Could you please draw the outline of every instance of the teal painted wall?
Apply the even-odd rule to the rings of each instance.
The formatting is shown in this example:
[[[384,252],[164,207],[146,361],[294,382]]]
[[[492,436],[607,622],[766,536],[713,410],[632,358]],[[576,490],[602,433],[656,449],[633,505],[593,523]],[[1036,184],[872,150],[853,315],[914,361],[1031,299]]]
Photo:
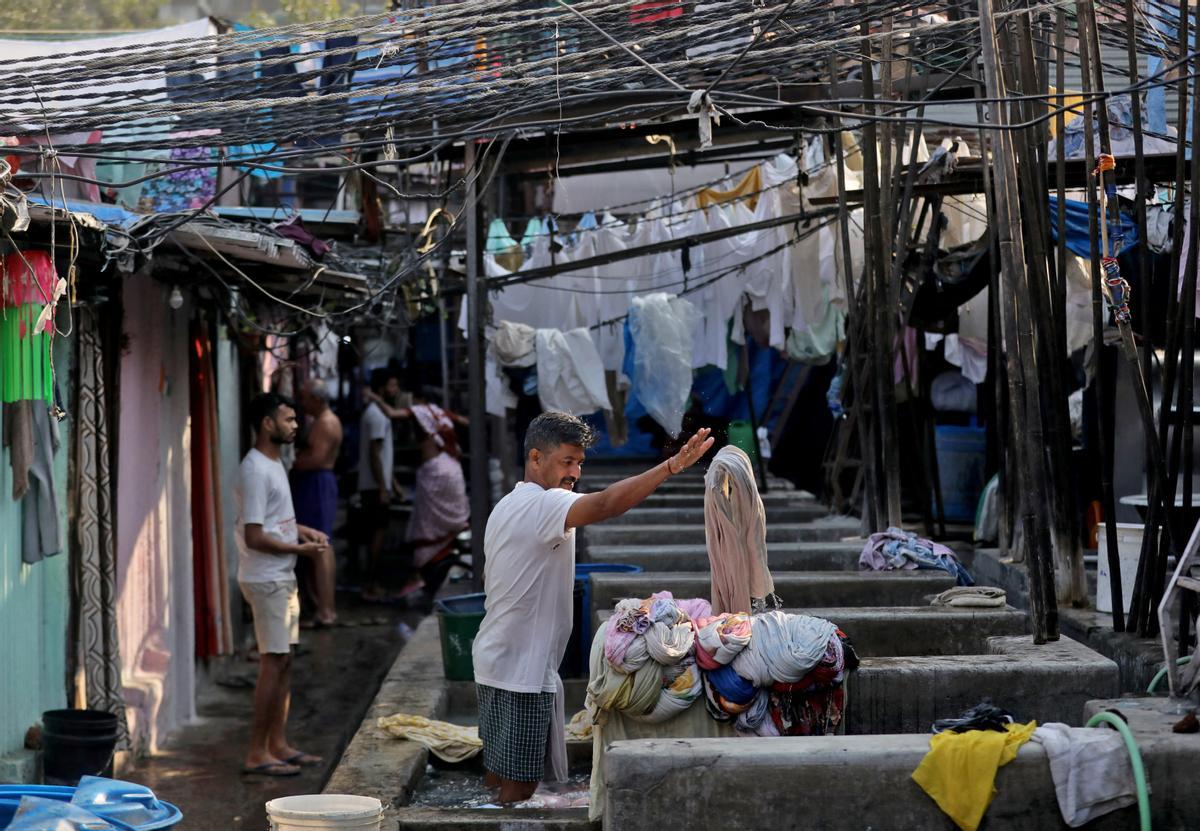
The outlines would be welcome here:
[[[22,748],[27,728],[40,720],[42,711],[66,706],[66,650],[69,601],[68,562],[67,551],[34,565],[25,565],[21,559],[21,504],[12,500],[12,472],[7,449],[0,448],[0,756]],[[62,538],[66,542],[67,464],[71,423],[69,418],[59,425],[62,444],[54,462]],[[56,338],[55,363],[59,386],[65,393],[72,357],[70,340]],[[0,412],[0,431],[4,426]]]

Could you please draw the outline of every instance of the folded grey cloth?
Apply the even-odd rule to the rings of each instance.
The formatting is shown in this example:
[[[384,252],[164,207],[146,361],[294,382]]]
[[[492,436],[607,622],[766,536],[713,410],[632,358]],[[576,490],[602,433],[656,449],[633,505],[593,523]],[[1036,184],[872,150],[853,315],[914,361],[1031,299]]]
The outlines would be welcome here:
[[[978,586],[957,586],[941,593],[932,599],[931,605],[940,606],[969,607],[1006,607],[1006,594],[1004,590],[998,588]]]

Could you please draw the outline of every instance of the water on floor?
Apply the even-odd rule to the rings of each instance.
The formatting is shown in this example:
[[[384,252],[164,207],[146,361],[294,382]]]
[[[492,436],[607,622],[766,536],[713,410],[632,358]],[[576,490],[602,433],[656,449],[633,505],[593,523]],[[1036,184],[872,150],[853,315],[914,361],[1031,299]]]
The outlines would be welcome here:
[[[482,808],[494,805],[495,792],[485,788],[482,773],[477,769],[439,769],[431,765],[427,769],[425,778],[413,798],[411,806],[448,809],[453,808]],[[549,788],[541,787],[529,801],[512,807],[544,809],[582,807],[588,806],[589,774],[584,773],[574,775],[566,782]]]

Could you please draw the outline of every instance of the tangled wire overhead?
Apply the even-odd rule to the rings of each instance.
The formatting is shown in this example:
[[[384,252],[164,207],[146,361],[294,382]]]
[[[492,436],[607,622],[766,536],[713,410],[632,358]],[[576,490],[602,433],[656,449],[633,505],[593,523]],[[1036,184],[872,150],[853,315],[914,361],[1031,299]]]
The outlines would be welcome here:
[[[800,99],[791,87],[851,80],[862,70],[857,54],[863,36],[890,49],[894,76],[905,63],[915,75],[973,72],[978,28],[974,4],[948,0],[933,3],[806,0],[760,4],[721,0],[701,4],[659,3],[651,11],[595,0],[567,5],[520,0],[466,0],[439,6],[310,24],[229,33],[150,46],[143,45],[0,63],[0,86],[6,102],[0,134],[48,133],[62,136],[104,130],[99,147],[59,143],[61,149],[98,154],[188,146],[272,144],[270,148],[244,148],[245,159],[287,157],[278,143],[305,142],[304,153],[344,144],[346,135],[387,148],[413,147],[516,129],[595,127],[658,117],[734,113],[739,109],[796,104]],[[1136,22],[1145,51],[1175,59],[1145,13]],[[1115,42],[1123,35],[1120,4],[1100,5],[1103,35]],[[1050,15],[1074,3],[1051,2],[1020,10]]]

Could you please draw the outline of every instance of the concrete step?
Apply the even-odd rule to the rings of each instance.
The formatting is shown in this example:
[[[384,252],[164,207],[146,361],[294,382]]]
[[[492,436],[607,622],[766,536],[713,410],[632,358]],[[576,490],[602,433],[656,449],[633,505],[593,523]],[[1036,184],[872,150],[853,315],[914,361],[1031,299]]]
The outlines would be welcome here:
[[[704,489],[704,479],[700,476],[685,478],[672,478],[667,480],[656,490],[660,493],[677,494],[693,494],[702,493]],[[579,490],[588,492],[601,490],[626,477],[596,477],[586,470],[579,482]],[[794,496],[803,493],[794,488],[790,482],[777,482],[769,481],[767,489],[763,496],[783,495],[789,494]]]
[[[945,572],[928,570],[886,572],[772,572],[776,594],[790,607],[916,606],[927,603],[929,597],[953,586],[955,581]],[[638,574],[593,574],[590,578],[590,614],[603,610],[611,610],[621,598],[645,598],[656,592],[669,591],[677,598],[710,597],[710,576],[702,572],[655,572]]]
[[[710,567],[705,545],[691,545],[617,546],[589,546],[578,554],[580,562],[611,563],[638,565],[648,571],[697,571],[707,573]],[[856,571],[862,545],[858,543],[819,542],[768,544],[768,564],[773,571]]]
[[[1117,664],[1069,637],[1037,646],[1028,635],[1015,637],[992,637],[987,642],[988,654],[864,658],[858,671],[847,676],[847,734],[925,733],[935,719],[957,716],[984,698],[989,697],[1014,713],[1018,721],[1061,722],[1081,727],[1085,703],[1100,690],[1119,690],[1119,672]]]
[[[687,524],[641,525],[601,523],[583,528],[581,542],[590,545],[606,546],[615,545],[691,544],[705,544],[705,530],[702,524]],[[766,529],[767,543],[777,543],[811,541],[837,541],[857,535],[860,529],[860,522],[856,519],[840,517],[830,517],[803,523],[768,523]]]
[[[692,523],[702,527],[704,520],[703,500],[697,499],[691,507],[684,505],[653,507],[638,506],[623,515],[606,521],[606,524],[632,524],[636,525]],[[807,522],[828,516],[828,510],[825,506],[809,502],[798,502],[785,504],[768,503],[764,506],[768,524],[773,523],[798,523]]]
[[[703,507],[704,501],[703,490],[690,493],[668,493],[656,492],[641,503],[639,507],[646,508],[674,508]],[[821,513],[829,513],[824,505],[810,497],[802,496],[795,492],[786,493],[774,492],[762,496],[764,507],[769,511],[773,508],[783,508],[797,506],[820,509]]]
[[[832,621],[846,634],[860,657],[975,655],[987,653],[988,638],[999,636],[1019,636],[1027,633],[1027,618],[1025,613],[1011,607],[986,609],[921,606],[887,607],[786,608],[787,613],[806,614]],[[594,623],[597,627],[612,615],[612,609],[596,612]]]

